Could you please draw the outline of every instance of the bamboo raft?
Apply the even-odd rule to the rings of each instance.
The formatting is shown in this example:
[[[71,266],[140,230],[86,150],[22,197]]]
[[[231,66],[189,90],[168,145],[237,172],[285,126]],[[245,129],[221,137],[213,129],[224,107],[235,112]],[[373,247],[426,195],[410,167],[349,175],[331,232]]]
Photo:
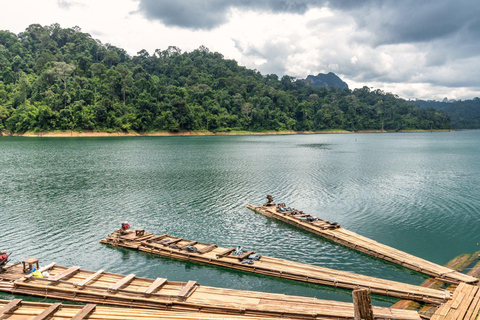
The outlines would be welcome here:
[[[108,273],[103,270],[95,271],[81,270],[79,266],[63,267],[53,263],[39,268],[40,272],[49,271],[49,278],[39,278],[24,274],[21,266],[13,266],[0,275],[0,291],[5,291],[10,293],[36,296],[97,304],[106,304],[160,310],[166,310],[186,312],[201,312],[229,315],[239,315],[263,317],[277,317],[297,319],[352,319],[354,312],[353,304],[319,299],[249,291],[235,290],[202,286],[193,281],[183,282],[175,282],[162,278],[152,279],[136,277],[132,274],[126,276],[112,273]],[[413,320],[420,320],[417,311],[401,310],[379,307],[373,307],[374,317],[380,319]]]
[[[300,263],[286,260],[263,256],[258,260],[245,263],[243,262],[256,251],[246,250],[242,255],[234,255],[235,248],[226,249],[213,244],[207,244],[175,237],[164,234],[157,236],[150,233],[146,233],[142,230],[135,230],[122,235],[117,231],[110,234],[107,238],[99,240],[103,243],[114,246],[130,248],[163,256],[192,261],[244,271],[330,286],[353,290],[357,288],[368,288],[372,294],[375,294],[436,304],[440,304],[451,298],[451,293],[445,290],[428,288],[382,279]],[[197,251],[192,251],[192,246]]]
[[[284,204],[278,205],[273,204],[271,205],[255,206],[248,204],[247,208],[261,214],[284,222],[321,236],[332,241],[373,256],[434,277],[438,280],[446,283],[455,284],[462,282],[473,284],[478,282],[479,279],[456,271],[382,244],[368,238],[362,236],[343,228],[339,225],[326,220],[322,220],[297,210],[284,211]]]
[[[474,286],[463,283],[460,283],[455,291],[451,300],[439,307],[430,320],[475,320],[477,317],[480,310],[480,291],[478,286]]]
[[[29,302],[18,299],[10,300],[0,300],[0,319],[17,320],[42,320],[49,319],[62,320],[66,319],[73,320],[101,319],[106,320],[135,320],[139,319],[152,320],[168,320],[172,319],[199,320],[218,320],[225,319],[225,315],[193,312],[176,312],[160,310],[153,310],[133,308],[126,308],[99,306],[95,304],[77,305],[67,305],[60,303],[47,303]],[[278,319],[278,317],[273,318],[267,317],[257,317],[228,315],[228,319],[246,319],[250,320],[271,319]]]

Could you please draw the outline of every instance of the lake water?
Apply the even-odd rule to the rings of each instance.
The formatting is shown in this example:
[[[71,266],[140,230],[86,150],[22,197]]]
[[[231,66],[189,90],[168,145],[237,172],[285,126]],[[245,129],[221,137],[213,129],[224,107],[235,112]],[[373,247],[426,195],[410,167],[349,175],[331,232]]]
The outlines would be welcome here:
[[[258,136],[142,137],[106,138],[40,138],[0,137],[0,215],[2,229],[0,247],[13,251],[12,259],[18,261],[28,256],[38,257],[45,264],[52,262],[67,266],[78,265],[90,270],[104,269],[108,271],[151,278],[162,277],[178,281],[196,280],[203,285],[281,293],[345,301],[352,301],[349,291],[159,257],[154,255],[102,245],[99,240],[128,220],[133,228],[143,228],[156,234],[164,233],[226,247],[241,245],[266,255],[420,285],[426,276],[359,253],[246,209],[248,203],[258,205],[264,203],[266,194],[272,194],[277,202],[282,202],[316,216],[336,222],[353,231],[410,253],[443,265],[455,256],[480,250],[480,199],[480,130],[462,132],[418,133]],[[397,300],[373,296],[374,305],[389,305]]]

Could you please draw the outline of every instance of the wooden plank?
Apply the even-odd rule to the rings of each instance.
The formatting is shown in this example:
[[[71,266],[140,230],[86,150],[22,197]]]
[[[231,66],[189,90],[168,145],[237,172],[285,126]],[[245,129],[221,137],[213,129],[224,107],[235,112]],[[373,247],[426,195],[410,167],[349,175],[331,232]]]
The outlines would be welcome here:
[[[99,270],[85,279],[79,283],[75,284],[79,287],[84,287],[85,285],[99,277],[105,271],[102,269],[100,270]]]
[[[133,274],[129,274],[117,282],[112,286],[107,289],[114,291],[115,291],[119,289],[121,287],[132,281],[135,277],[135,275]]]
[[[46,266],[40,268],[37,270],[41,273],[45,271],[47,271],[53,268],[56,264],[55,262],[52,263]],[[28,279],[32,277],[33,275],[31,274],[29,274],[24,277],[27,279]]]
[[[190,290],[195,286],[197,282],[195,281],[188,281],[186,285],[183,288],[178,295],[178,297],[186,297]]]
[[[249,251],[239,256],[238,257],[239,260],[242,260],[246,258],[251,254],[253,254],[256,252],[254,251]]]
[[[465,317],[465,320],[475,320],[477,317],[480,311],[480,290],[478,290],[473,302],[470,308]]]
[[[175,244],[184,240],[186,239],[179,238],[175,240],[171,240],[168,244],[168,245]]]
[[[237,248],[234,247],[230,248],[221,252],[222,253],[217,254],[217,257],[220,257],[228,255],[236,249]]]
[[[183,249],[187,246],[192,246],[198,243],[198,241],[191,241],[181,246],[181,249]]]
[[[46,309],[41,313],[32,319],[33,320],[43,320],[51,316],[60,308],[62,304],[60,303],[55,303]]]
[[[157,278],[143,293],[147,295],[151,294],[152,293],[157,289],[164,285],[167,281],[167,279],[165,278]]]
[[[71,275],[77,271],[82,267],[79,266],[74,266],[52,277],[48,278],[48,280],[55,282],[61,279],[63,279]]]
[[[6,314],[11,313],[20,307],[22,302],[22,299],[15,299],[11,301],[6,305],[0,309],[0,317],[1,317]]]
[[[161,234],[163,235],[156,236],[145,241],[150,242],[155,241],[163,238],[167,236],[167,234]]]
[[[458,296],[456,298],[452,303],[450,307],[453,309],[457,309],[460,304],[463,300],[465,296],[465,293],[463,292],[459,292]]]
[[[96,308],[96,304],[86,304],[75,316],[70,319],[73,320],[82,320],[89,316],[89,314],[95,310]]]
[[[447,314],[447,320],[451,314],[451,320],[462,320],[467,312],[470,305],[472,301],[472,292],[474,296],[475,295],[478,289],[478,287],[469,285],[467,285],[463,291],[461,293],[464,293],[464,298],[458,308],[453,312],[449,312],[448,316]],[[459,293],[458,297],[462,296]]]
[[[198,253],[203,254],[211,251],[215,249],[218,246],[215,244],[211,244],[213,245],[210,245],[198,251]]]

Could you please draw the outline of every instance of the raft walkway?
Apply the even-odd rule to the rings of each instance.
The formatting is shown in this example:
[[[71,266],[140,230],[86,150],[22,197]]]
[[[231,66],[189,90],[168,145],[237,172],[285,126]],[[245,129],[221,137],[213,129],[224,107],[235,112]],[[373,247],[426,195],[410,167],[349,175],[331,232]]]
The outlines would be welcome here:
[[[477,317],[480,310],[480,291],[478,286],[474,286],[463,283],[460,283],[454,292],[452,300],[449,301],[438,308],[431,318],[431,320],[475,320]]]
[[[53,263],[39,268],[41,272],[49,270],[50,276],[46,278],[39,278],[24,274],[21,266],[13,266],[0,276],[0,290],[15,294],[28,295],[96,304],[106,304],[160,310],[224,314],[228,318],[232,315],[238,315],[262,317],[279,317],[295,319],[352,319],[354,315],[353,303],[349,303],[277,294],[219,288],[202,286],[194,281],[182,282],[173,282],[163,278],[152,279],[136,277],[133,273],[126,276],[113,273],[108,273],[103,270],[93,271],[82,270],[79,266],[63,267]],[[373,307],[374,317],[380,319],[411,320],[417,320],[421,319],[416,311],[394,309],[382,307]],[[145,313],[151,312],[145,309]]]
[[[332,241],[373,256],[434,277],[443,282],[453,284],[457,284],[461,282],[470,283],[476,283],[480,280],[467,275],[412,255],[380,243],[350,231],[326,220],[322,220],[297,210],[285,211],[283,206],[275,205],[254,206],[248,203],[247,208],[256,212],[292,225],[313,233]]]
[[[136,320],[140,319],[151,320],[167,320],[174,319],[197,320],[224,320],[226,315],[220,314],[213,314],[193,312],[177,312],[158,310],[152,310],[133,308],[126,308],[99,306],[95,304],[78,305],[74,305],[58,303],[44,303],[23,301],[22,299],[16,299],[12,300],[0,300],[0,319],[17,320],[44,320],[48,319],[63,320],[78,320],[91,319],[114,320]],[[264,316],[260,317],[235,315],[229,315],[228,318],[233,320],[238,319],[258,320],[263,319],[277,319]]]
[[[375,294],[436,304],[441,304],[451,298],[451,292],[446,290],[429,288],[347,272],[265,256],[261,256],[260,260],[247,259],[256,252],[251,250],[244,250],[241,255],[233,255],[235,248],[225,248],[219,247],[215,244],[207,244],[171,236],[165,234],[157,236],[150,233],[146,233],[142,230],[134,230],[123,236],[117,231],[112,233],[106,238],[99,242],[114,246],[134,249],[176,259],[192,261],[260,274],[335,287],[352,290],[358,288],[368,288],[372,294]]]

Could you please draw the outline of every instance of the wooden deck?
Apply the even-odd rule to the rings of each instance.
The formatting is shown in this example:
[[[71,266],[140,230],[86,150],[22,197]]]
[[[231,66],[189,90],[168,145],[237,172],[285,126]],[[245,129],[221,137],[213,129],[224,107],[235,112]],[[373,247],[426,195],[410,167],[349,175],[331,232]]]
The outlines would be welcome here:
[[[224,314],[215,314],[192,312],[184,312],[140,309],[136,308],[126,308],[99,306],[95,304],[77,305],[41,303],[31,302],[24,301],[20,299],[15,299],[11,301],[5,300],[0,300],[0,319],[4,320],[39,320],[50,319],[61,320],[65,319],[74,320],[100,319],[107,320],[135,320],[140,319],[165,320],[174,319],[197,320],[217,320],[226,319]],[[278,319],[278,317],[261,317],[236,315],[229,315],[228,318],[233,320],[238,319],[258,320],[263,319]]]
[[[0,290],[11,293],[98,304],[106,304],[160,310],[169,310],[189,312],[202,312],[228,315],[242,315],[262,317],[280,317],[296,319],[353,319],[353,304],[319,299],[249,291],[235,290],[202,286],[194,282],[174,282],[159,278],[155,280],[127,275],[128,276],[100,271],[87,271],[76,267],[74,272],[69,272],[70,268],[50,264],[40,269],[50,271],[50,278],[26,277],[19,266],[10,269],[0,277]],[[377,307],[373,308],[375,319],[421,320],[418,313],[414,311]]]
[[[346,272],[286,260],[263,256],[257,261],[251,261],[252,264],[242,263],[242,259],[256,251],[247,250],[240,256],[233,256],[234,248],[223,248],[216,245],[207,244],[166,235],[157,236],[147,233],[137,237],[135,230],[126,235],[122,236],[116,231],[100,242],[110,245],[129,248],[156,254],[163,256],[192,261],[219,266],[261,274],[336,287],[352,290],[359,287],[369,289],[371,293],[398,298],[438,304],[450,299],[451,295],[449,291],[428,288]],[[191,252],[186,249],[187,246],[194,246],[198,252]]]
[[[432,316],[431,320],[475,320],[477,317],[480,310],[480,291],[478,286],[469,285],[461,282],[456,289],[451,300],[439,307],[437,311]]]
[[[394,263],[413,270],[421,272],[434,277],[446,283],[450,283],[457,284],[461,282],[470,283],[477,283],[479,279],[456,271],[420,258],[388,246],[384,245],[373,240],[362,236],[343,228],[338,225],[334,225],[328,221],[319,219],[315,221],[309,221],[305,218],[310,217],[314,220],[316,219],[308,214],[292,211],[284,212],[280,212],[277,206],[255,206],[248,204],[247,208],[261,214],[284,222],[319,235],[334,242],[338,243],[359,251]]]

